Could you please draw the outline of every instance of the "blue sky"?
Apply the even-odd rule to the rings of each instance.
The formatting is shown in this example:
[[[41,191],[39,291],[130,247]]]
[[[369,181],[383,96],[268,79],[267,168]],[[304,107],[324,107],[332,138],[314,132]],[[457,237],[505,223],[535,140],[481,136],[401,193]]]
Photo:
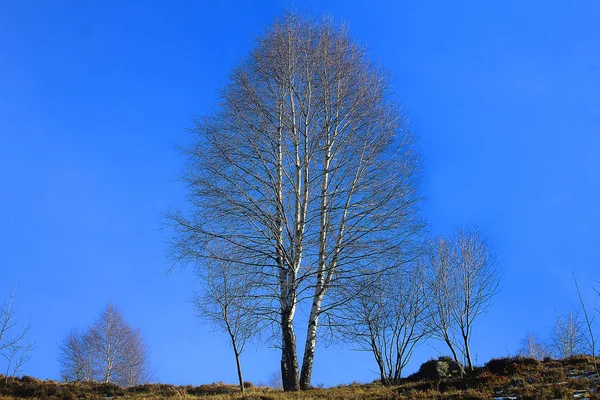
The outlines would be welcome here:
[[[271,21],[292,5],[291,1],[140,2],[92,1],[4,1],[0,2],[0,296],[5,297],[18,284],[16,304],[21,319],[32,323],[31,337],[38,345],[24,372],[41,378],[58,378],[57,344],[72,327],[87,327],[110,300],[119,305],[128,321],[146,334],[159,381],[180,384],[235,380],[235,364],[226,340],[195,320],[189,298],[197,285],[191,270],[176,270],[169,276],[162,214],[168,207],[184,205],[184,190],[177,179],[183,160],[175,149],[195,115],[210,112],[228,75]],[[504,273],[503,288],[489,312],[476,323],[472,346],[477,362],[516,352],[526,332],[546,336],[557,314],[577,303],[571,272],[575,272],[589,307],[597,305],[592,286],[600,276],[600,29],[600,5],[593,1],[466,1],[462,2],[406,1],[295,1],[294,8],[318,16],[328,12],[338,21],[348,21],[352,33],[391,74],[395,91],[421,140],[425,174],[423,193],[428,198],[423,210],[434,234],[450,234],[457,225],[478,224],[495,250]],[[317,350],[313,382],[327,385],[376,379],[374,362],[368,354],[355,352],[342,345]],[[243,356],[246,379],[265,382],[278,367],[277,350],[251,346]],[[409,370],[445,348],[432,341],[418,349]]]

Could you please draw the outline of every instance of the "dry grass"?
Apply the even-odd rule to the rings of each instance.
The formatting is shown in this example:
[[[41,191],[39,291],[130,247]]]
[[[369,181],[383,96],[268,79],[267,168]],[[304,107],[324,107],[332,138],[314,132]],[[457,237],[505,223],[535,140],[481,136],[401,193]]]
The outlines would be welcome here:
[[[505,396],[514,396],[522,400],[545,399],[573,399],[577,392],[584,398],[600,399],[596,392],[589,392],[589,389],[599,390],[598,380],[592,372],[593,366],[590,358],[582,356],[569,359],[539,362],[531,359],[509,358],[491,360],[483,367],[462,379],[457,377],[443,380],[428,379],[420,380],[417,375],[406,379],[400,384],[392,387],[386,387],[378,383],[345,385],[326,389],[315,389],[294,393],[285,393],[279,390],[252,387],[243,395],[235,385],[219,383],[197,386],[178,386],[162,384],[143,385],[131,388],[123,388],[113,385],[84,383],[66,384],[50,381],[43,381],[28,377],[13,380],[8,386],[4,385],[4,379],[0,381],[0,400],[13,400],[21,398],[67,400],[84,399],[91,400],[112,398],[119,399],[181,399],[190,400],[194,399],[281,400],[303,399],[310,400],[331,400],[354,399],[368,400],[405,399],[464,399],[477,400]]]

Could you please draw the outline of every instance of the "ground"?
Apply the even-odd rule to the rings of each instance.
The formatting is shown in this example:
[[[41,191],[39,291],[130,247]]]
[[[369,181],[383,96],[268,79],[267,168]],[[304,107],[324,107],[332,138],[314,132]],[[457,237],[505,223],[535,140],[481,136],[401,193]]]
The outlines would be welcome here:
[[[153,384],[124,388],[108,384],[80,383],[63,383],[39,380],[27,376],[6,381],[0,375],[0,400],[28,399],[105,399],[199,399],[214,400],[218,399],[257,400],[316,399],[328,400],[359,399],[371,400],[382,399],[514,399],[549,399],[600,398],[597,392],[600,387],[595,368],[595,359],[585,356],[566,359],[537,361],[529,358],[510,358],[494,359],[462,378],[457,374],[441,379],[432,375],[431,368],[422,367],[419,372],[390,387],[377,383],[344,385],[331,388],[319,388],[293,393],[285,393],[279,390],[263,387],[249,387],[244,394],[234,385],[219,383],[196,386],[177,386],[165,384]],[[429,365],[434,364],[438,361],[430,361]]]

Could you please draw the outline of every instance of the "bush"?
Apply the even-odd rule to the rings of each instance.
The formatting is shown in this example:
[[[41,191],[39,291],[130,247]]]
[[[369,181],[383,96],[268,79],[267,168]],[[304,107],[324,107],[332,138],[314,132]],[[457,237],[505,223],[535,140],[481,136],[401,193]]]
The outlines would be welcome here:
[[[111,397],[117,396],[121,396],[125,394],[125,390],[119,386],[113,383],[96,383],[92,386],[97,393]]]
[[[152,394],[160,396],[170,397],[177,396],[181,394],[177,387],[173,385],[169,384],[143,384],[145,385],[140,385],[129,388],[128,391],[130,393],[145,393]]]
[[[528,366],[538,366],[540,362],[534,358],[516,356],[518,357],[514,357],[496,358],[492,359],[485,364],[484,368],[493,373],[502,375],[505,374],[509,374],[515,372],[518,367],[516,367],[521,365]]]
[[[30,384],[15,384],[10,387],[10,394],[16,397],[27,398],[31,398],[35,396],[42,396],[40,385]]]
[[[413,381],[424,380],[436,380],[449,377],[454,376],[460,373],[460,366],[452,359],[446,356],[442,356],[437,359],[431,359],[422,364],[417,372],[406,378]]]
[[[220,383],[213,383],[211,384],[206,384],[198,386],[193,387],[193,386],[188,387],[186,391],[189,395],[197,396],[208,395],[231,394],[239,392],[239,386],[230,384]],[[249,385],[245,387],[250,387]]]
[[[25,383],[30,383],[39,382],[41,381],[37,379],[30,376],[25,375],[19,379],[21,383],[22,382]]]

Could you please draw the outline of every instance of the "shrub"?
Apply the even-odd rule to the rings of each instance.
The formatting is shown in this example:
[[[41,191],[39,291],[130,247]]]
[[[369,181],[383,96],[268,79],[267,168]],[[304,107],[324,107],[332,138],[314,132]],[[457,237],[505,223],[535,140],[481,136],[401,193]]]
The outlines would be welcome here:
[[[436,359],[431,359],[422,364],[417,372],[406,378],[413,381],[422,380],[435,380],[450,377],[460,373],[460,366],[453,360],[449,357],[443,356]]]
[[[229,394],[238,393],[240,388],[236,385],[220,383],[213,383],[211,384],[206,384],[198,386],[192,387],[193,386],[188,387],[186,391],[189,395],[198,396],[208,395]]]
[[[169,384],[143,384],[145,385],[140,385],[129,388],[127,391],[131,393],[145,393],[157,395],[161,396],[170,397],[180,395],[180,390],[173,385]]]
[[[435,364],[436,370],[436,372],[439,378],[445,378],[449,376],[450,374],[450,368],[448,362],[444,361],[439,361]]]
[[[25,384],[16,384],[11,387],[11,394],[16,397],[28,398],[32,398],[37,394],[38,396],[42,395],[39,385]]]
[[[30,383],[39,382],[41,381],[37,379],[30,376],[25,375],[19,379],[21,383],[22,382],[25,383]]]
[[[537,359],[528,357],[522,357],[518,356],[514,357],[496,358],[492,359],[485,364],[484,368],[491,372],[495,374],[508,374],[514,372],[517,368],[516,366],[520,365],[531,366],[536,366],[540,363]]]

